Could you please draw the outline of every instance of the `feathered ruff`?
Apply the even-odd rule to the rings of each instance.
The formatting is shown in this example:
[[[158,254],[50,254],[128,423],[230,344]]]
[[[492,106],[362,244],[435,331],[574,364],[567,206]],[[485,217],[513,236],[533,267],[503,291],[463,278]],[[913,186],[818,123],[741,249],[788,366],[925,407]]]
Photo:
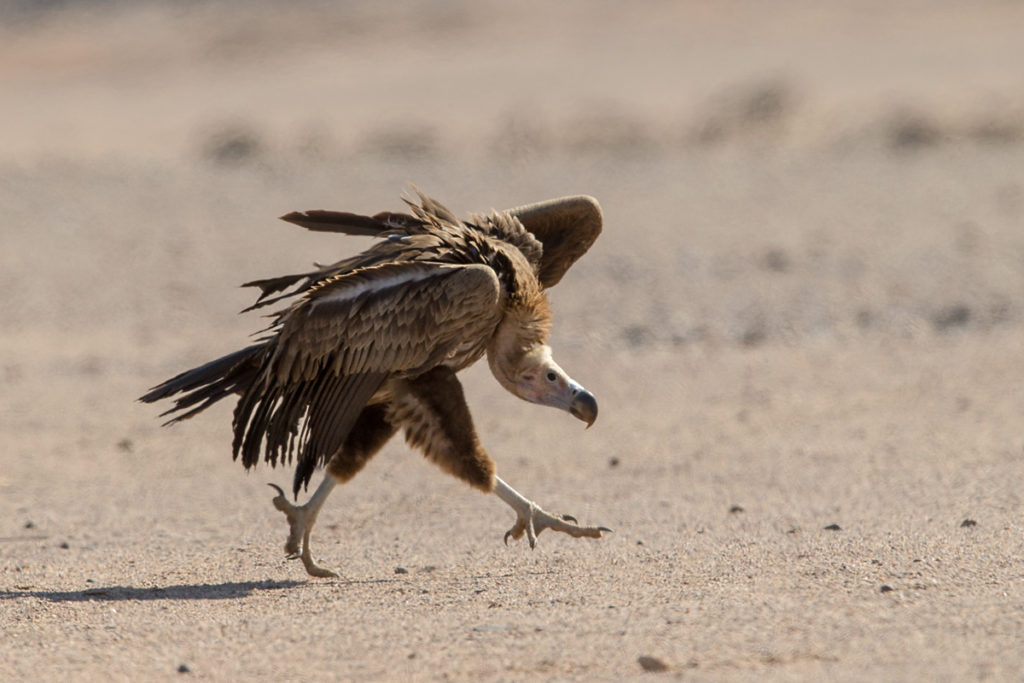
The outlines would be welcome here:
[[[535,273],[539,272],[541,265],[545,246],[531,233],[524,226],[515,216],[507,212],[494,211],[489,214],[472,214],[467,224],[490,236],[513,246],[519,250],[526,259],[531,270]]]

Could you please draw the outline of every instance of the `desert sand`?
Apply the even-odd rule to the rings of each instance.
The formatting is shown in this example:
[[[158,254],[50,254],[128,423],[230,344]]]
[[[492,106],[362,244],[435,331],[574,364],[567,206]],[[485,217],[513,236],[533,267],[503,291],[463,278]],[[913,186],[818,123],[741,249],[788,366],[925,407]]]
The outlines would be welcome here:
[[[0,3],[0,670],[5,680],[619,680],[660,676],[693,680],[1014,680],[1024,671],[1024,161],[1024,4],[998,1],[631,3],[230,3],[24,2]],[[274,218],[293,209],[395,210],[410,180],[461,215],[583,192],[602,201],[606,231],[552,293],[556,359],[599,398],[600,418],[589,431],[565,414],[521,402],[498,387],[483,362],[462,376],[478,429],[503,478],[544,506],[616,530],[598,542],[543,532],[535,549],[501,540],[514,518],[509,508],[442,473],[396,439],[351,483],[332,494],[314,536],[314,554],[342,578],[314,580],[281,552],[287,529],[266,483],[290,484],[290,469],[245,471],[230,459],[230,404],[168,429],[136,396],[173,374],[241,346],[265,321],[237,314],[254,296],[238,284],[332,261],[367,246],[361,239],[305,232]]]

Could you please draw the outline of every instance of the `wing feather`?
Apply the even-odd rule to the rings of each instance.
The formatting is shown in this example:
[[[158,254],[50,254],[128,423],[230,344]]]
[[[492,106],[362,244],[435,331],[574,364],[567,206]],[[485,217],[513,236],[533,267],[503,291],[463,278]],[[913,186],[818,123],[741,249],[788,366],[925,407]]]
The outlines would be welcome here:
[[[491,267],[479,264],[459,265],[425,262],[399,262],[365,268],[335,278],[318,286],[282,316],[274,354],[268,370],[275,382],[285,384],[310,379],[325,367],[343,375],[371,372],[415,374],[439,364],[453,348],[476,336],[485,341],[500,320],[500,282]]]
[[[559,282],[571,265],[589,249],[601,232],[603,220],[600,205],[593,197],[581,195],[561,198],[515,208],[508,211],[522,222],[523,226],[543,244],[543,253],[537,277],[544,288],[550,288]]]
[[[384,263],[340,275],[317,286],[281,315],[272,344],[274,350],[258,379],[247,387],[235,408],[233,450],[248,467],[259,461],[261,452],[269,463],[296,461],[294,492],[307,484],[314,470],[342,448],[359,414],[390,376],[415,376],[442,363],[453,351],[478,338],[481,350],[501,319],[500,284],[492,268],[480,264],[460,265],[417,262]]]
[[[280,219],[317,232],[337,232],[351,235],[376,236],[398,229],[415,230],[422,226],[423,221],[409,214],[384,211],[371,216],[328,210],[309,210],[302,212],[292,212],[280,217]]]
[[[337,232],[352,235],[375,236],[388,229],[387,224],[375,217],[366,216],[352,213],[326,210],[312,210],[303,212],[292,212],[280,217],[280,219],[300,226],[312,231],[325,232]]]

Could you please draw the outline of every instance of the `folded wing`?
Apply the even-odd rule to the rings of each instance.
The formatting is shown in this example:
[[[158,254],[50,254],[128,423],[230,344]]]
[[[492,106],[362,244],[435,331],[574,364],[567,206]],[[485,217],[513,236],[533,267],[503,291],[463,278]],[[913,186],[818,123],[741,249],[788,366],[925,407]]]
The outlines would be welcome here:
[[[306,484],[317,465],[324,463],[341,447],[360,412],[391,376],[413,376],[439,365],[466,348],[486,345],[500,319],[500,285],[493,269],[483,265],[456,265],[415,261],[383,264],[339,275],[314,286],[303,298],[280,314],[273,328],[276,332],[268,348],[260,378],[243,393],[234,413],[234,452],[248,466],[258,461],[262,450],[271,464],[297,456],[295,490]]]

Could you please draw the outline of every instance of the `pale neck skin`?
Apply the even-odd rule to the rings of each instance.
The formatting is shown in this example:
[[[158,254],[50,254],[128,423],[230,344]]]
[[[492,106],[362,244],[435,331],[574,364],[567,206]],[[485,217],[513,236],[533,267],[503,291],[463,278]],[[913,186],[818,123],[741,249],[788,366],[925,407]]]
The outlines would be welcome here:
[[[509,392],[529,402],[559,408],[590,424],[596,419],[597,405],[593,396],[574,380],[553,360],[550,347],[541,342],[523,349],[500,329],[488,349],[488,363],[496,379]]]

